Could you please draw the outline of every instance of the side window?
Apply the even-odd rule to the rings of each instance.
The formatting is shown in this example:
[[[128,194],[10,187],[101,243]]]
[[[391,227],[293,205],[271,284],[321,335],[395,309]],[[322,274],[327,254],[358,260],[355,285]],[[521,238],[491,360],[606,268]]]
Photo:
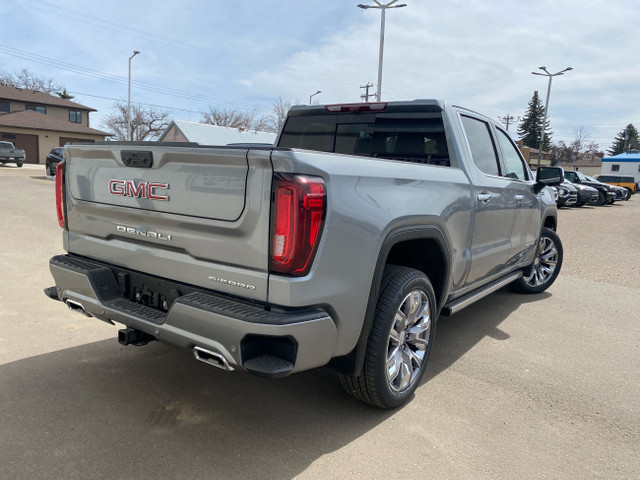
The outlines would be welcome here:
[[[490,175],[499,175],[499,170],[497,157],[495,149],[490,133],[489,126],[487,123],[471,117],[461,116],[462,121],[470,147],[473,160],[476,166],[483,172]]]
[[[518,152],[506,133],[498,129],[497,132],[498,141],[503,157],[506,169],[504,176],[506,177],[524,180],[528,180],[527,170]]]
[[[619,171],[620,169],[620,165],[614,164],[612,164],[611,169],[613,171]]]

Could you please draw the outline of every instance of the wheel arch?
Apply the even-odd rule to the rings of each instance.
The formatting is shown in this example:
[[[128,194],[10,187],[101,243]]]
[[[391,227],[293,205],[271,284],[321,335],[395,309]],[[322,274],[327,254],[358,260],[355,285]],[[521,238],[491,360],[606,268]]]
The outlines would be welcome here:
[[[385,265],[392,264],[413,268],[423,272],[429,279],[433,286],[437,302],[436,310],[438,314],[445,303],[451,287],[451,260],[449,243],[446,236],[439,226],[433,225],[402,226],[392,231],[386,236],[379,253],[372,281],[364,320],[360,335],[355,347],[349,354],[332,359],[331,365],[341,373],[352,375],[359,375],[363,367],[368,338],[371,331]]]

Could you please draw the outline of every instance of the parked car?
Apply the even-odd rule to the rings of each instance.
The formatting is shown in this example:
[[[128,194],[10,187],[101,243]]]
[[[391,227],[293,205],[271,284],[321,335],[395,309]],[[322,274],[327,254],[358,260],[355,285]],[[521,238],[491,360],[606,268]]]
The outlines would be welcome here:
[[[580,207],[584,205],[598,205],[599,197],[598,190],[592,187],[578,183],[566,182],[576,189],[577,197],[576,207]]]
[[[62,155],[63,147],[54,147],[46,157],[46,174],[49,176],[55,176],[56,167],[59,162],[63,159]]]
[[[578,199],[577,189],[569,182],[564,181],[561,185],[554,187],[557,191],[558,194],[557,205],[558,208],[563,207],[567,207],[575,205],[577,203]]]
[[[615,194],[615,201],[624,201],[628,200],[631,196],[631,192],[627,189],[623,187],[615,185],[611,185],[607,183],[601,182],[595,178],[590,176],[584,175],[588,180],[592,182],[598,182],[605,186],[609,187]]]
[[[565,171],[565,178],[573,183],[586,185],[595,188],[598,192],[598,200],[597,205],[611,204],[615,202],[616,196],[616,192],[614,191],[612,186],[599,182],[596,180],[589,180],[581,171]]]
[[[5,141],[0,141],[0,164],[5,165],[8,163],[16,163],[17,167],[22,167],[24,162],[26,161],[26,155],[24,149],[16,149],[13,143]]]
[[[600,174],[595,176],[596,179],[601,182],[625,188],[632,194],[637,193],[638,189],[633,176],[616,175],[604,174]]]

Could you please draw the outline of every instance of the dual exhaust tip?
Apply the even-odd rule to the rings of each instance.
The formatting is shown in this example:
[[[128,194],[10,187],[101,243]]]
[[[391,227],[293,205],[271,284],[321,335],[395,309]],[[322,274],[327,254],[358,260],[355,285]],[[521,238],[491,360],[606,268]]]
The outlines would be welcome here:
[[[155,337],[135,328],[130,327],[118,330],[118,343],[124,346],[131,345],[140,346],[145,345],[151,341],[156,341]],[[196,359],[204,363],[208,364],[226,371],[233,371],[234,369],[228,362],[225,357],[221,353],[205,349],[195,345],[193,352]],[[86,311],[82,303],[68,298],[65,302],[69,309],[91,317],[92,315]]]

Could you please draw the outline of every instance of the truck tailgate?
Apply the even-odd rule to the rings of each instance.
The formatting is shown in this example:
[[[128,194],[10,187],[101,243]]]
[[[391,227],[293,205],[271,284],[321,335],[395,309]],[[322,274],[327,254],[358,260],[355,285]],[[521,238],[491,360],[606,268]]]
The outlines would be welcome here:
[[[68,162],[66,174],[68,235],[67,251],[146,273],[198,286],[266,301],[269,252],[270,197],[272,171],[269,148],[169,146],[158,144],[133,145],[114,144],[70,145],[64,155]]]

